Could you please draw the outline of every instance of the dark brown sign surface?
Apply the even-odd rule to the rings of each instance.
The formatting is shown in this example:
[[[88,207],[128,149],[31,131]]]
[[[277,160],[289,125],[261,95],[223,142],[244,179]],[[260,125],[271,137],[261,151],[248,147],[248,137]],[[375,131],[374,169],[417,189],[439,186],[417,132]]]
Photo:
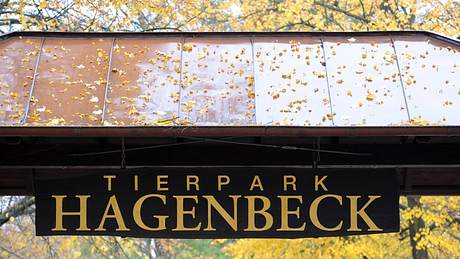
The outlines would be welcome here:
[[[284,238],[334,236],[395,232],[399,231],[399,189],[395,171],[362,169],[344,170],[330,169],[326,170],[293,168],[258,168],[218,167],[214,168],[144,168],[76,173],[65,169],[51,177],[35,178],[36,214],[36,235],[111,235],[137,237],[182,238],[238,238],[245,237]]]

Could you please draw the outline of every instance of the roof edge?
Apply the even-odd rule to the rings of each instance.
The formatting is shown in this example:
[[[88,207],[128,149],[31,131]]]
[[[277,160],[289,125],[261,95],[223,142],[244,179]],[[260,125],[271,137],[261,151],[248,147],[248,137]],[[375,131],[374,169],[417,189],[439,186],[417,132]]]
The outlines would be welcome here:
[[[85,127],[54,127],[44,126],[40,127],[20,126],[17,127],[9,126],[7,127],[0,127],[0,137],[140,137],[182,137],[186,136],[191,137],[221,137],[234,136],[245,137],[249,136],[272,137],[311,137],[326,136],[351,137],[380,136],[384,137],[399,136],[460,136],[460,126],[393,126],[379,127],[375,126],[345,127],[324,127],[268,126],[178,126],[150,127],[146,126],[118,127],[91,126]]]
[[[241,37],[256,36],[260,37],[269,36],[313,36],[319,37],[324,36],[393,36],[404,36],[416,34],[431,37],[455,45],[460,46],[460,40],[430,31],[349,31],[345,32],[341,31],[298,31],[276,32],[254,32],[250,31],[238,32],[57,32],[35,31],[15,31],[0,35],[0,40],[5,40],[9,38],[22,36],[37,37],[88,37],[92,36],[103,37],[127,37],[150,36],[173,37],[198,37],[203,36],[207,37],[211,36],[230,37]]]

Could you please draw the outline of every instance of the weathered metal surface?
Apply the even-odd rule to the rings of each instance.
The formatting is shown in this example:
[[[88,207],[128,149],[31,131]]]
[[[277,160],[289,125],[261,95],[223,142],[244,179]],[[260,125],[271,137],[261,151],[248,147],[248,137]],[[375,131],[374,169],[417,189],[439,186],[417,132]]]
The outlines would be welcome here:
[[[96,38],[88,39],[81,38],[73,39],[47,38],[44,43],[40,63],[37,70],[38,75],[31,102],[31,107],[27,119],[27,124],[34,125],[100,125],[106,84],[106,73],[111,42],[109,39]]]
[[[335,125],[340,126],[363,126],[402,125],[407,124],[409,120],[402,90],[395,56],[390,37],[325,37],[324,42],[324,47],[327,58],[326,63],[331,92],[331,99]]]
[[[256,103],[257,124],[262,125],[277,126],[282,125],[287,126],[291,125],[302,126],[332,126],[332,120],[326,75],[326,69],[320,38],[282,37],[284,38],[256,38],[254,42]]]
[[[198,125],[232,125],[236,126],[243,125],[255,125],[255,119],[253,67],[251,41],[247,38],[223,39],[219,38],[186,39],[183,48],[182,75],[180,101],[180,118],[185,124]]]
[[[409,109],[412,119],[422,125],[432,124],[435,125],[460,125],[460,46],[456,46],[431,38],[424,36],[409,37],[405,36],[394,37],[395,46],[400,64],[402,77]]]
[[[37,58],[39,54],[41,38],[11,38],[0,42],[0,125],[14,125],[19,123],[23,117],[28,101],[34,75],[34,70]]]
[[[12,34],[0,42],[0,57],[5,65],[0,66],[0,126],[61,126],[72,127],[93,126],[112,127],[131,126],[211,126],[232,127],[247,126],[346,127],[369,126],[385,127],[406,126],[455,126],[460,124],[460,42],[427,32],[382,33],[231,33],[99,34],[57,33],[51,34],[25,33],[28,37],[16,37]],[[29,38],[41,34],[45,40],[40,50],[40,38]],[[34,63],[41,50],[41,56],[35,70]],[[31,84],[35,74],[36,78],[33,90]]]
[[[107,104],[107,113],[104,121],[106,125],[112,125],[116,126],[131,125],[171,124],[178,116],[179,90],[181,58],[180,54],[181,38],[167,38],[146,40],[141,38],[131,38],[129,39],[117,39],[114,44]]]

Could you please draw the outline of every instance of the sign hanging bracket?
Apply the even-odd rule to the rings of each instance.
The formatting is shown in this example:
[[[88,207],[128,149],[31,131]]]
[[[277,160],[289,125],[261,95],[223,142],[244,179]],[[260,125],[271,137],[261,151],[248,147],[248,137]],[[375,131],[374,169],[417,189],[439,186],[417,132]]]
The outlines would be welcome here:
[[[121,140],[121,169],[126,169],[126,156],[125,149],[126,151],[125,144],[125,137],[122,137]]]

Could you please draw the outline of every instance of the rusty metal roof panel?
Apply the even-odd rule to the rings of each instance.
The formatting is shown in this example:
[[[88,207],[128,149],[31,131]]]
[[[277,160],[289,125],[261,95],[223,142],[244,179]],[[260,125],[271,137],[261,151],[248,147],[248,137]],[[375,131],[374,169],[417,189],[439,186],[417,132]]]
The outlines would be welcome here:
[[[180,70],[181,62],[181,38],[159,38],[146,40],[142,38],[117,38],[114,43],[107,96],[107,105],[104,117],[104,125],[111,125],[115,126],[172,124],[178,118]]]
[[[39,38],[23,37],[25,38],[10,38],[0,42],[0,125],[6,125],[19,124],[23,121],[29,101],[30,91],[34,76],[35,68],[42,40]]]
[[[0,125],[26,127],[30,126],[103,127],[159,126],[238,126],[353,127],[362,126],[391,127],[417,125],[460,126],[460,42],[428,32],[319,33],[54,33],[23,32],[0,36],[0,47]]]
[[[101,125],[102,111],[104,102],[109,54],[111,47],[110,39],[94,38],[78,38],[74,39],[46,38],[42,47],[35,84],[32,91],[32,97],[30,103],[30,109],[27,119],[27,124],[34,125]]]

